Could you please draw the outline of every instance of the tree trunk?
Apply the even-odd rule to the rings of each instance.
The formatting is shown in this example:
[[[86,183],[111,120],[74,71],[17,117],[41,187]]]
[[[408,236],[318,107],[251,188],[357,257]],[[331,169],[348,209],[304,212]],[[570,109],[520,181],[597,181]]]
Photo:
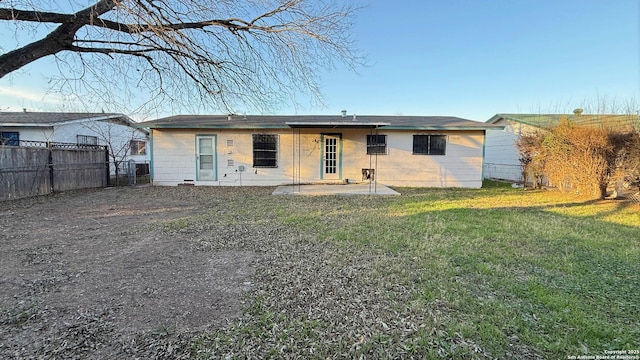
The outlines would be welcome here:
[[[0,78],[22,67],[39,59],[59,52],[71,48],[75,34],[82,25],[63,24],[57,28],[43,39],[37,41],[20,48],[7,53],[0,56]]]
[[[36,41],[16,50],[7,53],[0,56],[0,78],[12,72],[43,57],[56,54],[62,51],[72,49],[75,36],[78,30],[85,26],[90,24],[101,15],[113,9],[116,5],[114,0],[98,0],[96,3],[89,7],[75,13],[71,19],[67,15],[51,14],[46,22],[53,23],[60,23],[60,25],[43,39]],[[21,11],[15,12],[12,10],[7,13],[17,17],[12,18],[16,21],[33,21],[32,18],[37,18],[45,14],[35,11]]]

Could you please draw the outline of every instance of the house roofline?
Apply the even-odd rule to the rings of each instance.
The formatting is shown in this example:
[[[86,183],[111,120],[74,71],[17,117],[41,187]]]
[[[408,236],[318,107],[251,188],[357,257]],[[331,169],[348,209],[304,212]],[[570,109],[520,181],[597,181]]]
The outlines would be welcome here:
[[[389,126],[381,127],[381,129],[398,130],[436,130],[440,131],[451,130],[461,130],[468,131],[473,130],[477,131],[492,130],[500,130],[504,129],[504,126],[474,126],[473,127],[467,126]]]
[[[136,123],[131,126],[142,129],[287,129],[291,127],[279,125],[266,125],[244,124],[223,125],[219,124],[197,124],[193,125],[175,124],[157,124],[151,125],[140,123]]]
[[[183,125],[167,124],[147,126],[137,123],[132,126],[142,129],[232,129],[279,129],[302,128],[377,128],[383,130],[463,130],[467,131],[472,130],[480,131],[489,130],[503,130],[504,126],[495,125],[489,126],[406,126],[362,123],[360,124],[323,124],[319,123],[313,124],[307,124],[287,123],[288,126],[272,125],[246,125],[242,124],[226,125],[211,124],[197,125]]]
[[[143,127],[134,126],[137,124],[131,118],[123,114],[119,113],[117,114],[107,114],[99,116],[91,116],[77,119],[60,121],[38,122],[12,122],[0,123],[0,127],[12,127],[35,128],[52,128],[58,126],[83,123],[93,121],[107,121],[122,120],[127,125],[137,129],[148,135],[148,131]]]
[[[30,122],[10,123],[2,123],[2,126],[27,127],[52,127],[56,126],[74,124],[87,122],[92,121],[117,120],[126,116],[119,114],[117,115],[111,115],[95,117],[89,117],[77,119],[60,121],[39,122],[39,123]],[[128,120],[125,121],[129,122]]]
[[[498,122],[498,121],[502,119],[536,127],[543,127],[541,124],[524,120],[520,118],[513,116],[515,114],[496,114],[488,120],[487,119],[486,123],[494,124]],[[523,115],[527,115],[548,116],[552,115],[554,116],[565,115],[563,114],[520,114]]]
[[[88,122],[93,121],[108,121],[123,120],[126,124],[126,126],[129,126],[142,132],[146,135],[149,135],[149,131],[143,127],[135,126],[138,124],[126,115],[122,114],[113,114],[111,115],[101,116],[95,117],[91,117],[80,119],[72,120],[56,123],[54,125],[64,125],[71,124]]]
[[[490,118],[484,123],[494,124],[501,120],[505,120],[514,122],[538,128],[544,128],[557,123],[560,118],[565,117],[579,124],[588,125],[617,126],[638,128],[640,125],[640,119],[638,115],[630,114],[583,114],[579,115],[571,114],[504,114],[498,113]]]
[[[384,122],[369,122],[347,121],[328,121],[326,122],[286,122],[285,124],[292,128],[379,128],[384,127],[390,125],[390,123]]]
[[[49,128],[54,126],[54,124],[52,123],[0,123],[0,127],[30,127]]]
[[[474,130],[481,131],[493,129],[503,129],[501,126],[454,117],[444,116],[391,116],[369,115],[344,119],[346,118],[323,115],[305,115],[299,116],[291,115],[273,116],[269,115],[247,116],[236,119],[232,116],[220,115],[179,115],[133,124],[137,128],[156,129],[256,129],[325,128],[375,128],[389,130]]]

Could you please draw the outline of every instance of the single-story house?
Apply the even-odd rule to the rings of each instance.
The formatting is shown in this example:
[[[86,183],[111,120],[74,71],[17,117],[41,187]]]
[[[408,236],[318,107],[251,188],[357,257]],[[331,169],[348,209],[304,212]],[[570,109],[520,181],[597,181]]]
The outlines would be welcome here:
[[[128,161],[132,159],[138,164],[144,166],[149,163],[149,155],[147,151],[148,131],[134,126],[135,122],[126,115],[114,113],[80,113],[36,112],[24,111],[22,112],[0,112],[0,144],[12,146],[27,145],[34,142],[45,142],[68,143],[83,145],[100,145],[107,146],[110,154],[115,154],[115,158],[122,170]],[[116,173],[111,155],[111,174]]]
[[[301,184],[312,183],[345,183],[376,182],[391,186],[434,187],[459,187],[480,188],[482,184],[485,131],[499,126],[455,117],[439,116],[348,116],[344,113],[336,116],[300,116],[178,115],[136,124],[150,130],[151,176],[153,185],[174,186],[184,184],[224,186]]]
[[[593,114],[582,114],[579,108],[572,114],[496,114],[485,123],[502,126],[502,129],[490,129],[486,135],[484,174],[485,178],[504,180],[522,183],[523,177],[521,164],[519,160],[520,156],[516,143],[522,135],[555,125],[564,117],[582,125],[596,126],[622,130],[632,129],[640,125],[637,115]]]

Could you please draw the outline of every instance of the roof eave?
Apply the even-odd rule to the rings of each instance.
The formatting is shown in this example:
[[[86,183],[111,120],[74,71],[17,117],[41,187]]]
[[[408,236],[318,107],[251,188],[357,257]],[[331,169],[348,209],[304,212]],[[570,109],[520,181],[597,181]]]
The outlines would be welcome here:
[[[484,122],[487,123],[494,124],[502,119],[505,119],[505,116],[502,114],[496,114],[486,121]]]
[[[157,129],[288,129],[288,126],[278,125],[257,125],[253,124],[241,125],[236,124],[232,125],[210,124],[204,124],[200,125],[196,124],[189,125],[179,124],[150,124],[138,123],[133,126],[140,128]]]
[[[34,127],[45,128],[49,128],[54,126],[54,124],[50,123],[0,123],[0,127]]]
[[[461,131],[469,131],[473,130],[477,131],[490,130],[500,130],[504,128],[504,126],[449,126],[397,126],[388,126],[382,127],[382,129],[397,130],[419,130],[442,131],[452,131],[456,130]]]
[[[286,122],[285,124],[291,128],[379,128],[388,126],[391,123],[381,122],[368,122],[346,121],[333,122],[329,121],[330,122]]]
[[[247,125],[214,125],[210,124],[204,125],[181,125],[165,124],[151,125],[138,123],[133,126],[144,130],[145,128],[152,129],[278,129],[301,128],[377,128],[387,130],[436,130],[440,131],[451,130],[467,131],[500,130],[504,129],[504,126],[493,125],[491,126],[410,126],[388,125],[388,123],[334,124],[309,124],[287,123],[287,126],[275,125],[259,125],[255,126]]]

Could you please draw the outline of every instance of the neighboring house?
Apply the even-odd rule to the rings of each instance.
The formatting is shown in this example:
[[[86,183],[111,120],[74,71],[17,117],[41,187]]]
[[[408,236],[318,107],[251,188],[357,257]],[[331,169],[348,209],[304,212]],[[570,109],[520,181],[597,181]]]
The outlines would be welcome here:
[[[234,115],[190,116],[174,116],[137,124],[150,130],[151,174],[153,184],[171,186],[183,184],[208,185],[269,185],[341,182],[345,183],[374,181],[392,186],[481,188],[485,131],[499,126],[452,117],[426,116],[348,116],[343,112],[343,116],[238,116]]]
[[[126,162],[132,158],[138,164],[146,164],[150,161],[147,149],[148,131],[134,126],[133,120],[122,114],[31,112],[25,111],[23,112],[0,112],[0,143],[6,145],[28,144],[29,141],[38,142],[54,142],[93,145],[107,145],[110,154],[115,154],[115,160],[121,165],[120,169],[126,169]],[[114,160],[110,155],[111,173],[115,174]]]
[[[487,132],[484,171],[485,178],[513,181],[523,183],[523,176],[519,152],[515,144],[521,136],[556,124],[563,118],[567,118],[581,125],[597,126],[621,130],[628,130],[638,126],[638,115],[612,115],[602,114],[598,115],[582,114],[577,110],[575,114],[497,114],[485,122],[489,124],[502,126],[503,130],[491,130]]]

